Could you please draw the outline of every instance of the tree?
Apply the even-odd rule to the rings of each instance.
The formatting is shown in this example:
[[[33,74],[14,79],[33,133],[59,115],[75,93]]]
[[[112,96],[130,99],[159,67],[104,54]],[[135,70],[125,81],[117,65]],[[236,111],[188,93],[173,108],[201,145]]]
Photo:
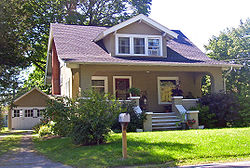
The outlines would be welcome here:
[[[230,74],[226,78],[227,91],[234,92],[244,97],[249,96],[250,71],[249,66],[250,56],[250,40],[249,36],[250,32],[250,19],[247,19],[245,23],[241,21],[240,26],[237,28],[227,29],[221,33],[218,37],[214,36],[209,40],[209,44],[205,47],[208,52],[208,56],[215,59],[219,60],[223,60],[232,63],[237,63],[243,65],[243,67],[238,69],[233,69]]]
[[[223,60],[232,63],[242,64],[241,68],[234,69],[230,72],[228,76],[226,76],[226,72],[223,73],[226,78],[226,88],[227,92],[233,93],[238,96],[240,107],[239,111],[241,118],[239,122],[238,126],[249,126],[250,110],[249,98],[250,86],[250,69],[249,65],[250,61],[250,20],[249,18],[244,22],[241,21],[239,27],[237,28],[226,29],[225,31],[221,32],[218,37],[214,36],[209,40],[209,44],[205,47],[208,52],[209,57],[219,60]]]
[[[49,86],[45,86],[42,81],[44,77],[45,71],[47,51],[50,23],[61,23],[87,25],[111,26],[140,13],[147,15],[150,13],[151,0],[69,0],[21,0],[2,0],[0,3],[0,35],[1,39],[0,44],[0,59],[1,63],[0,68],[0,72],[1,76],[0,81],[0,92],[5,94],[17,90],[19,87],[12,88],[20,85],[16,80],[20,71],[25,68],[31,65],[35,66],[34,72],[30,75],[28,80],[24,82],[26,87],[31,87],[36,86],[43,90],[48,90]],[[36,82],[33,81],[35,76]]]
[[[34,85],[43,90],[49,91],[49,86],[45,85],[43,81],[45,74],[46,59],[47,53],[47,48],[49,33],[50,23],[60,23],[73,24],[86,25],[107,26],[111,26],[118,23],[123,21],[131,17],[140,13],[147,15],[150,13],[150,6],[152,0],[140,0],[142,1],[134,0],[69,0],[65,1],[59,0],[48,0],[42,1],[37,0],[28,3],[27,5],[29,9],[30,14],[32,15],[28,21],[30,23],[32,23],[33,27],[31,32],[27,38],[30,39],[31,50],[29,50],[29,57],[35,68],[34,72],[30,75],[24,86],[33,87]]]

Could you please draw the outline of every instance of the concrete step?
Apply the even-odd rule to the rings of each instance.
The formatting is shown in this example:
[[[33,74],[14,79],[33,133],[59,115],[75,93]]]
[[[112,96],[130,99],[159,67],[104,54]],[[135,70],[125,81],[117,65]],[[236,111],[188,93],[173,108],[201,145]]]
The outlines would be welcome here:
[[[177,119],[179,117],[175,115],[176,116],[172,115],[174,116],[152,116],[152,119],[164,119],[162,118],[171,119]]]
[[[171,122],[169,123],[152,123],[152,127],[157,127],[162,126],[163,127],[172,126],[176,126],[176,122]]]
[[[160,118],[158,119],[152,119],[152,123],[165,123],[174,122],[178,122],[182,120],[178,119],[168,119],[170,118],[164,119]]]
[[[176,116],[176,113],[174,112],[170,112],[168,113],[153,113],[152,117],[153,116]]]
[[[167,126],[165,127],[154,127],[151,129],[156,130],[161,130],[159,131],[168,130],[175,130],[179,128],[180,127],[174,126]]]

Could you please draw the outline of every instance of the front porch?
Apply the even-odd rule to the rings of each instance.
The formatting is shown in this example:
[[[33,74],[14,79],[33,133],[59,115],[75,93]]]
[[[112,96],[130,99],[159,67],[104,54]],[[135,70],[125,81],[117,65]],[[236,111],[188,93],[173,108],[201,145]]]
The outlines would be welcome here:
[[[161,91],[161,84],[167,81],[171,81],[175,84],[180,83],[180,88],[183,92],[184,99],[191,94],[195,98],[201,97],[201,81],[203,76],[207,74],[211,75],[212,82],[212,86],[211,88],[212,92],[218,92],[223,90],[223,85],[222,72],[221,68],[215,67],[196,67],[184,66],[180,67],[172,66],[144,66],[114,65],[110,66],[106,65],[80,65],[72,70],[73,81],[72,84],[72,95],[73,97],[79,94],[79,89],[84,90],[89,89],[94,87],[101,91],[108,93],[114,94],[120,98],[124,99],[129,96],[126,90],[121,92],[120,93],[118,96],[117,92],[117,87],[118,83],[117,80],[124,79],[120,81],[127,81],[123,83],[129,88],[132,87],[139,88],[145,96],[147,100],[147,105],[146,110],[156,112],[165,112],[166,105],[171,105],[171,97],[163,99]],[[189,100],[184,100],[184,105],[187,101]]]

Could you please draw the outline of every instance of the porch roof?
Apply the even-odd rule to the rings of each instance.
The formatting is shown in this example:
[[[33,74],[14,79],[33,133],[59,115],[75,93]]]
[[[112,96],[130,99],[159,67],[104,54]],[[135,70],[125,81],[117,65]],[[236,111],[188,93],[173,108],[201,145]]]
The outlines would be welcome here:
[[[93,41],[97,36],[99,34],[107,29],[107,27],[89,26],[70,25],[60,24],[51,24],[51,35],[54,40],[58,56],[62,60],[67,63],[90,64],[111,64],[118,65],[116,64],[131,65],[151,65],[174,66],[201,66],[234,67],[239,67],[242,65],[231,64],[221,61],[214,60],[208,57],[189,40],[181,31],[177,30],[173,30],[173,32],[177,33],[178,37],[168,41],[167,44],[167,57],[144,57],[128,56],[124,57],[112,56],[107,52],[102,41],[95,42]]]

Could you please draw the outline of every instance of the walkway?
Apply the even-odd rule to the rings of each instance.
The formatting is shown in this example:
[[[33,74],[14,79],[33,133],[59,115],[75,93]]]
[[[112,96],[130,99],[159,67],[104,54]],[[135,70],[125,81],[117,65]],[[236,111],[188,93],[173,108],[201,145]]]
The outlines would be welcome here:
[[[36,168],[72,168],[69,166],[67,166],[60,163],[53,162],[48,159],[45,157],[40,155],[36,152],[33,149],[32,139],[32,135],[29,133],[23,136],[20,147],[15,151],[10,151],[0,157],[0,168]]]

